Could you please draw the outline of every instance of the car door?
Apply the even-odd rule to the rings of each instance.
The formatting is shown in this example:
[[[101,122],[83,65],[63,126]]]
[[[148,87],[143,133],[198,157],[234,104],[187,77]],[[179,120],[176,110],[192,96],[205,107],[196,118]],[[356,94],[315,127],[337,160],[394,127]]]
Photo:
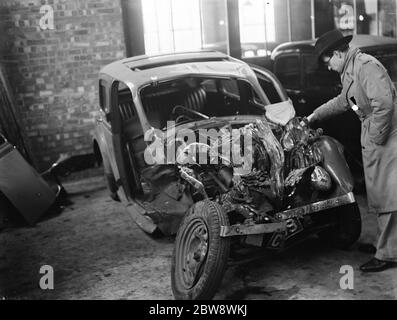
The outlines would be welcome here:
[[[116,181],[119,177],[115,156],[113,139],[111,119],[110,98],[110,81],[102,79],[99,82],[99,100],[100,112],[99,116],[96,121],[97,138],[100,144],[104,167],[106,174],[113,174]]]

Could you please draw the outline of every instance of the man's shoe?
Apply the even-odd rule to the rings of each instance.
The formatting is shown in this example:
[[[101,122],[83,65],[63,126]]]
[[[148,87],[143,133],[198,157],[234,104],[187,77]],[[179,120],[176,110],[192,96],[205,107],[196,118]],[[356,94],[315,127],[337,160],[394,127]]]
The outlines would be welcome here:
[[[360,265],[360,270],[364,272],[379,272],[385,270],[394,266],[394,262],[380,260],[376,258],[374,258],[369,261],[361,266]]]
[[[376,247],[373,245],[369,243],[361,243],[363,244],[359,244],[358,249],[361,252],[372,254],[374,255],[376,252]]]

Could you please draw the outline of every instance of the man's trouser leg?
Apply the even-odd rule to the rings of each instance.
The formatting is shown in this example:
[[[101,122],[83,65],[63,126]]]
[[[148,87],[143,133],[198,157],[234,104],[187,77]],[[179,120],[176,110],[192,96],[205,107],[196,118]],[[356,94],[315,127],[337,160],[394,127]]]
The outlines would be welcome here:
[[[376,258],[383,261],[392,261],[397,262],[397,211],[392,212],[379,214],[377,218],[380,231],[379,236],[377,243],[377,251],[375,257]]]

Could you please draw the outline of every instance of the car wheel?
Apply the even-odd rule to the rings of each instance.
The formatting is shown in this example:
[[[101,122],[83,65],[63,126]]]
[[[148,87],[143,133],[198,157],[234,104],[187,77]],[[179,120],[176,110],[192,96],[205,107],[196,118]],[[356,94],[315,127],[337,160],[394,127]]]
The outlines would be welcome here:
[[[361,233],[361,217],[359,208],[357,202],[352,204],[346,205],[339,208],[335,211],[336,224],[335,226],[320,233],[319,237],[329,243],[335,247],[339,249],[347,249],[351,247],[359,238]]]
[[[227,215],[217,203],[206,200],[194,204],[182,221],[177,234],[173,253],[171,269],[171,281],[174,298],[183,300],[212,299],[216,292],[221,282],[226,270],[230,249],[230,238],[225,238],[220,236],[221,226],[229,226],[229,221]]]

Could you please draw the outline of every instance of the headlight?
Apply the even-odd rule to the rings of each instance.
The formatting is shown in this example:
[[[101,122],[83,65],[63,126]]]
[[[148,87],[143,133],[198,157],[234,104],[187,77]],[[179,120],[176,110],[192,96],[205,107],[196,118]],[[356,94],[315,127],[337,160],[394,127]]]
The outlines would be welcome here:
[[[289,133],[286,133],[282,139],[282,145],[284,149],[284,150],[288,151],[292,150],[295,145],[294,140],[291,134]]]

